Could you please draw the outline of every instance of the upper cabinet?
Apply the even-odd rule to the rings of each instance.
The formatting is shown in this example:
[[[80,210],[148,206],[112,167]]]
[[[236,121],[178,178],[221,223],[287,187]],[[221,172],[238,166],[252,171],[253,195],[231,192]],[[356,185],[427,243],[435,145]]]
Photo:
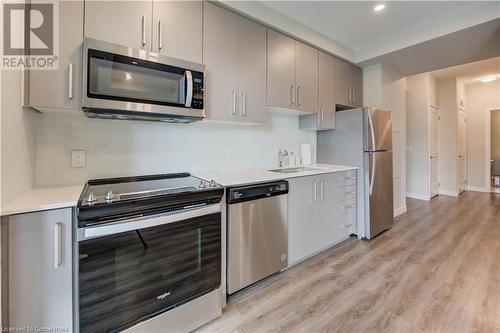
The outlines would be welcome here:
[[[26,81],[25,100],[24,104],[42,111],[46,109],[81,109],[81,86],[82,78],[81,74],[82,62],[83,22],[83,16],[84,6],[83,1],[61,1],[58,3],[59,9],[59,39],[58,70],[35,70],[29,71],[25,77]]]
[[[153,7],[152,50],[161,54],[198,63],[202,63],[202,35],[203,5],[203,1],[175,1],[153,0]]]
[[[318,112],[313,114],[300,116],[299,125],[301,129],[316,130],[326,130],[335,129],[335,106],[336,102],[335,97],[335,58],[321,51],[319,53],[319,67],[318,100]]]
[[[336,72],[336,103],[342,107],[353,108],[361,107],[363,99],[362,86],[362,71],[360,68],[343,61],[337,59],[335,68]]]
[[[275,107],[294,109],[306,112],[317,112],[318,100],[318,50],[268,28],[267,37],[267,105]]]
[[[151,1],[85,1],[85,36],[117,44],[159,53],[169,56],[195,62],[202,62],[202,19],[203,5],[202,1],[164,1],[155,0]]]
[[[206,114],[208,119],[233,121],[253,123],[263,123],[266,119],[266,92],[265,88],[266,76],[266,29],[262,26],[227,10],[207,2],[204,9],[203,48],[203,62],[206,66],[207,99],[206,106]]]

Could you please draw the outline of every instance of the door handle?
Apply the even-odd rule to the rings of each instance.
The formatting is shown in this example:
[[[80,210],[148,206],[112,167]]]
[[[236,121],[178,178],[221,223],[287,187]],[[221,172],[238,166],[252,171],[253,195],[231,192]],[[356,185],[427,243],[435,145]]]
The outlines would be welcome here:
[[[376,150],[375,134],[374,131],[373,120],[369,108],[367,111],[368,116],[368,120],[370,128],[371,133],[372,145],[372,150]]]
[[[242,93],[242,115],[245,116],[246,116],[246,93]]]
[[[351,101],[351,88],[348,88],[348,104],[349,104],[353,103]]]
[[[290,105],[296,104],[295,103],[294,95],[295,89],[294,90],[295,85],[293,83],[290,87]]]
[[[162,35],[161,22],[159,19],[158,24],[158,48],[160,51],[163,47],[162,38],[163,40]]]
[[[370,179],[370,183],[369,192],[370,196],[371,196],[373,192],[374,180],[375,170],[376,166],[375,157],[373,154],[372,159],[372,170]]]
[[[144,47],[146,44],[146,20],[145,15],[142,15],[142,22],[141,20],[142,26],[142,46]]]
[[[56,223],[54,226],[54,269],[58,269],[62,263],[62,251],[61,247],[62,225],[61,223]]]
[[[191,71],[187,70],[185,72],[186,81],[187,85],[186,98],[185,103],[185,107],[191,107],[193,92],[193,79]]]
[[[69,63],[68,68],[68,99],[73,99],[73,74],[74,68],[73,63]]]
[[[297,97],[297,105],[301,105],[302,101],[301,92],[302,94],[302,89],[300,85],[298,85],[296,91],[297,89],[296,93]]]
[[[236,93],[233,89],[232,94],[232,115],[236,115]]]

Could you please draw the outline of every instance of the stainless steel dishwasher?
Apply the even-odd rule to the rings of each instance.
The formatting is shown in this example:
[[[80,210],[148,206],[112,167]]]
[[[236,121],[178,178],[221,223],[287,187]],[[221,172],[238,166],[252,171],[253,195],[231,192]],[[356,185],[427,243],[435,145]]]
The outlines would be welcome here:
[[[276,182],[229,188],[227,193],[228,213],[228,247],[227,260],[228,264],[227,273],[227,291],[231,294],[285,268],[287,264],[288,246],[287,221],[287,203],[288,181],[277,181]]]

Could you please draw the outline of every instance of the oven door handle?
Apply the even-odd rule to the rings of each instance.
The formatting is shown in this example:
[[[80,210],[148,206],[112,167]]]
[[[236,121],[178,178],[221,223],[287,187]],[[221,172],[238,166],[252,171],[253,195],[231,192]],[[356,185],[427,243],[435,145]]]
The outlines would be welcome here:
[[[219,204],[208,205],[208,206],[192,208],[155,215],[140,217],[93,227],[79,228],[78,231],[78,241],[107,236],[120,233],[159,226],[180,221],[211,214],[218,213],[222,210]]]
[[[190,108],[191,106],[193,94],[193,81],[192,72],[188,70],[186,70],[185,73],[185,77],[187,86],[185,103],[185,107]]]

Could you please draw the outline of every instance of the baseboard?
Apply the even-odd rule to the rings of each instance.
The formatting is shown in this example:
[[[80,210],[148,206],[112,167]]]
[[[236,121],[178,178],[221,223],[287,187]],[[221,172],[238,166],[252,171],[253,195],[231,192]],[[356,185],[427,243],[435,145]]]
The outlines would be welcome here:
[[[468,185],[467,188],[468,191],[483,192],[490,192],[490,189],[488,188],[483,187],[473,186]]]
[[[394,217],[396,217],[407,212],[407,207],[408,206],[404,205],[400,207],[395,209],[394,212]]]
[[[407,197],[415,199],[428,201],[431,199],[426,195],[425,195],[414,193],[407,192],[406,194],[406,198]]]
[[[440,189],[439,192],[440,195],[450,196],[454,197],[458,197],[458,195],[459,195],[457,191],[453,191],[445,190]]]

